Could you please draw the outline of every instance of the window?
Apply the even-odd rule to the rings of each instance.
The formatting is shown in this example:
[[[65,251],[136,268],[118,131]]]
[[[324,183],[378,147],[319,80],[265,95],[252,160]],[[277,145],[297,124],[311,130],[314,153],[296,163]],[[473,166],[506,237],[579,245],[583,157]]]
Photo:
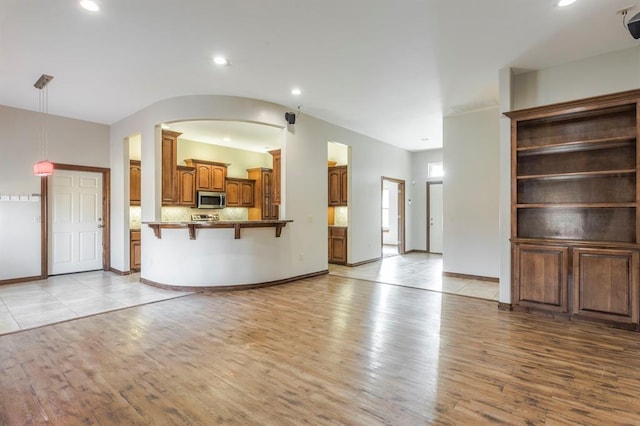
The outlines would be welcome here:
[[[382,225],[383,231],[389,231],[389,196],[390,194],[389,189],[383,189],[382,194]]]
[[[441,162],[437,162],[439,163],[428,163],[428,177],[430,178],[443,177],[444,175],[443,163]]]

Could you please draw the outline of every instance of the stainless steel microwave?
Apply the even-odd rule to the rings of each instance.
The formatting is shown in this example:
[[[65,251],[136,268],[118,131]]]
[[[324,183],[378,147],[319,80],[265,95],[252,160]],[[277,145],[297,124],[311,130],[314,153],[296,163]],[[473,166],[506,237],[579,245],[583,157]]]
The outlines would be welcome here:
[[[226,207],[226,194],[221,192],[199,191],[197,193],[197,208],[216,209],[221,209]]]

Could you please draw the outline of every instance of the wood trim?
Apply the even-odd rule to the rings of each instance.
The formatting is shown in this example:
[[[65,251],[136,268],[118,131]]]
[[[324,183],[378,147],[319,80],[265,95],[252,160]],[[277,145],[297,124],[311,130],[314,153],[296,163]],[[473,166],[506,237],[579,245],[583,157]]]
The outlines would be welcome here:
[[[360,266],[366,264],[373,263],[382,259],[382,256],[379,257],[370,259],[354,263],[346,263],[345,265],[349,267],[355,267]]]
[[[640,98],[640,89],[633,90],[575,100],[548,105],[512,111],[503,114],[510,118],[517,120],[525,116],[527,120],[537,118],[541,118],[552,115],[573,113],[598,109],[629,103],[636,103],[638,98]]]
[[[400,216],[398,233],[399,239],[398,254],[402,255],[406,253],[406,220],[405,207],[406,195],[405,180],[381,176],[381,195],[384,188],[384,181],[387,181],[397,183],[398,187],[398,215]],[[383,234],[381,231],[381,236],[380,247],[383,247]]]
[[[473,279],[473,280],[489,282],[499,283],[499,278],[473,275],[457,273],[449,272],[444,272],[441,274],[445,277],[457,278],[468,279]]]
[[[430,242],[430,199],[431,185],[438,184],[443,185],[443,180],[437,181],[427,181],[426,184],[427,193],[426,194],[427,198],[426,199],[426,213],[427,217],[426,232],[426,241],[427,253],[431,253]],[[442,254],[441,252],[437,254]]]
[[[143,278],[139,278],[141,283],[166,290],[179,291],[186,291],[199,292],[203,291],[212,292],[221,292],[243,290],[254,289],[286,284],[291,282],[328,274],[328,269],[316,272],[297,276],[283,279],[260,283],[238,285],[216,286],[179,286],[160,283]]]
[[[34,281],[40,280],[43,279],[42,276],[33,276],[29,277],[24,277],[9,279],[0,280],[0,286],[5,285]]]
[[[110,216],[110,168],[58,163],[54,163],[54,170],[64,170],[89,172],[102,174],[102,185],[103,229],[103,245],[102,262],[104,271],[110,271]],[[42,194],[41,201],[41,246],[42,258],[41,267],[42,279],[46,279],[49,276],[48,271],[48,264],[49,218],[48,214],[49,208],[49,204],[48,177],[41,177],[41,190]]]
[[[133,273],[130,271],[122,271],[112,267],[108,270],[111,272],[121,276],[131,275]]]
[[[498,309],[501,311],[513,311],[513,306],[511,303],[499,302],[498,303]]]
[[[48,212],[48,177],[46,176],[41,177],[41,264],[40,269],[41,273],[39,279],[46,279],[48,276],[48,231],[49,227]]]
[[[231,163],[224,163],[205,160],[197,159],[185,159],[184,161],[187,166],[191,167],[195,167],[196,164],[202,164],[216,166],[227,167],[231,165]]]

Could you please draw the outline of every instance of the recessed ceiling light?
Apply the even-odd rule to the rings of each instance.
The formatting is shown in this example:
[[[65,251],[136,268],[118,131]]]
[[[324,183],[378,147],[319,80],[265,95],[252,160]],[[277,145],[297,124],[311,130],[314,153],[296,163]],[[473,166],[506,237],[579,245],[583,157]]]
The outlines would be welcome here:
[[[81,8],[82,7],[87,10],[93,12],[98,12],[100,9],[99,5],[94,1],[92,0],[84,0],[80,1]]]
[[[229,137],[223,137],[223,141],[226,142],[230,142],[231,140],[231,138]]]
[[[566,7],[571,5],[575,3],[578,0],[559,0],[558,2],[558,6],[561,7]]]
[[[215,56],[213,59],[214,63],[221,66],[226,66],[230,64],[229,60],[225,57],[221,56]]]
[[[291,94],[295,96],[297,96],[301,94],[301,89],[297,88],[293,88],[291,91]]]

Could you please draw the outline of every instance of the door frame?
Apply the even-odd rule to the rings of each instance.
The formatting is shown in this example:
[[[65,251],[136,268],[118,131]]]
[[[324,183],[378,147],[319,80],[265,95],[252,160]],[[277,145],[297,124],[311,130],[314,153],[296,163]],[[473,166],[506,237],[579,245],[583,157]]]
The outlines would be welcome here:
[[[397,201],[398,203],[398,214],[399,218],[398,235],[399,239],[398,254],[402,255],[406,253],[406,234],[405,211],[405,180],[381,176],[381,184],[380,201],[382,198],[382,192],[384,189],[384,182],[387,181],[397,183],[398,193]],[[384,239],[384,235],[381,226],[380,237],[380,248],[382,249]]]
[[[54,163],[54,170],[63,170],[89,172],[102,174],[102,197],[103,221],[102,236],[103,240],[102,257],[103,270],[110,271],[110,168]],[[49,218],[49,177],[44,175],[41,179],[41,279],[47,279],[49,275],[48,261],[49,255],[49,231],[50,227]]]
[[[437,181],[428,181],[426,189],[426,217],[427,221],[426,232],[426,244],[427,252],[431,254],[430,241],[430,203],[431,185],[438,184],[443,185],[443,180]]]

